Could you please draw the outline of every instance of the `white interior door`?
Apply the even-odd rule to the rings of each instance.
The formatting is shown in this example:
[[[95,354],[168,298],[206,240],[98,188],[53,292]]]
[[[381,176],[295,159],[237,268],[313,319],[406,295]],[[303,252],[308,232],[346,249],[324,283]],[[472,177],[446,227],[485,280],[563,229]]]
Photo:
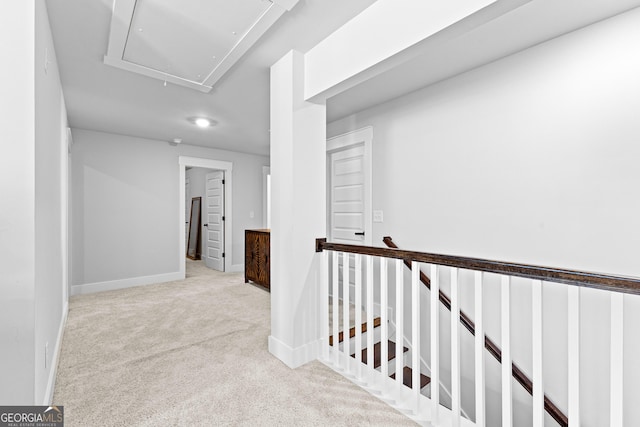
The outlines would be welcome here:
[[[371,164],[370,147],[366,147],[370,140],[363,138],[359,131],[328,141],[328,148],[334,147],[328,154],[327,162],[328,192],[328,240],[332,242],[359,245],[371,245]],[[349,267],[349,285],[350,303],[354,304],[355,288],[355,267],[354,256],[350,256]],[[342,278],[343,262],[341,256],[338,262],[340,295],[342,295]]]
[[[332,242],[352,244],[364,244],[370,241],[369,214],[368,186],[370,181],[366,162],[364,145],[360,145],[349,147],[329,154],[329,191],[330,205],[329,226],[330,238]]]
[[[224,195],[225,194],[224,187],[225,183],[224,178],[224,171],[217,171],[206,174],[206,215],[205,232],[206,236],[205,241],[205,262],[207,267],[224,272],[224,260],[225,256],[224,249],[224,226],[225,222]]]

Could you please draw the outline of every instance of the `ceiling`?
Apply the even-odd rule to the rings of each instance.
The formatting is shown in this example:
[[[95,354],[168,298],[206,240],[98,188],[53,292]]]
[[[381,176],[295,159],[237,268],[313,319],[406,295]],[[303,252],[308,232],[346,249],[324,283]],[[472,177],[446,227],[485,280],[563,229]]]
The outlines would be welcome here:
[[[155,78],[106,65],[104,59],[109,47],[113,0],[46,0],[70,123],[73,127],[168,141],[181,137],[183,143],[265,155],[269,154],[269,67],[291,49],[305,52],[376,0],[300,0],[292,10],[284,13],[230,69],[218,79],[208,93]],[[328,120],[332,121],[484,64],[640,5],[640,0],[533,0],[523,6],[461,36],[432,43],[422,53],[399,66],[328,100]],[[225,34],[220,36],[220,44],[234,45],[228,31],[236,25],[244,25],[261,12],[256,0],[251,8],[239,8],[237,0],[211,0],[208,7],[197,8],[202,1],[189,0],[185,3],[166,0],[136,0],[141,9],[136,12],[125,59],[200,83],[204,82],[214,60],[211,51],[221,47],[204,36],[192,37],[212,26],[213,19],[223,16]],[[188,120],[197,116],[209,117],[217,122],[216,126],[204,129],[197,128]],[[218,14],[209,6],[215,2],[223,12]]]
[[[216,84],[211,92],[205,93],[170,83],[165,86],[163,81],[109,66],[103,62],[108,48],[113,4],[113,0],[46,0],[70,125],[75,128],[81,128],[166,141],[181,138],[183,143],[266,155],[269,151],[269,67],[293,48],[305,52],[376,0],[301,0],[290,12],[286,12],[264,35]],[[170,18],[162,37],[170,40],[183,38],[191,27],[208,25],[209,16],[192,12],[189,16],[177,15]],[[218,122],[215,127],[200,129],[187,120],[196,116],[207,116]],[[181,1],[138,0],[138,3],[173,3],[174,7],[183,5]],[[195,47],[188,52],[196,59],[202,53]],[[226,0],[227,5],[239,4],[237,0]],[[155,24],[145,24],[148,34]],[[182,56],[180,63],[187,63]],[[192,61],[198,65],[199,58]]]

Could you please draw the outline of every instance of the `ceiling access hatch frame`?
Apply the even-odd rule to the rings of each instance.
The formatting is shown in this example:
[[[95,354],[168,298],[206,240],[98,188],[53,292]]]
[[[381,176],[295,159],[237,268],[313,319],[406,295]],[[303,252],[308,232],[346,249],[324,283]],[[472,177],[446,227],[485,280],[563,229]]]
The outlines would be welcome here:
[[[185,87],[197,90],[206,93],[210,92],[215,84],[262,36],[285,13],[293,8],[300,0],[261,0],[268,5],[260,16],[246,28],[239,28],[237,40],[232,46],[221,55],[216,55],[221,59],[215,62],[206,72],[201,74],[202,78],[198,79],[193,76],[186,77],[174,74],[168,70],[162,70],[127,60],[127,44],[131,35],[137,33],[133,27],[136,10],[144,0],[114,0],[107,53],[104,57],[104,63],[114,67]],[[206,52],[195,54],[212,56]]]

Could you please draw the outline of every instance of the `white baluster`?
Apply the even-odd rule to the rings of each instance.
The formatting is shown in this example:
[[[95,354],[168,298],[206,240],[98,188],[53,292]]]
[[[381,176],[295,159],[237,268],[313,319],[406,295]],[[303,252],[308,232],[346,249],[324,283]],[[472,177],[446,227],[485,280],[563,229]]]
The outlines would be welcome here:
[[[421,347],[420,336],[421,318],[420,295],[420,267],[418,263],[414,261],[411,266],[412,272],[412,388],[415,400],[414,405],[414,410],[415,414],[420,414],[420,402],[421,386],[420,375],[421,371],[420,362]]]
[[[344,367],[347,372],[349,369],[350,345],[349,337],[350,323],[350,318],[349,314],[350,310],[349,293],[349,254],[345,252],[343,255],[343,272],[342,276],[343,292],[343,339]]]
[[[610,426],[624,426],[623,410],[624,408],[623,403],[624,399],[623,390],[624,381],[623,377],[624,373],[624,359],[623,355],[624,351],[624,341],[623,337],[624,325],[624,294],[617,292],[611,292],[611,359],[610,363],[611,373],[610,396]]]
[[[452,384],[451,388],[452,402],[452,425],[456,427],[460,426],[461,421],[460,416],[461,411],[460,374],[460,331],[459,326],[460,310],[459,303],[458,268],[451,268],[450,284],[451,288],[451,354]]]
[[[502,357],[501,365],[502,387],[502,423],[503,427],[512,427],[512,365],[510,335],[510,276],[502,276],[501,283],[501,324]]]
[[[532,358],[532,375],[533,391],[532,395],[533,401],[533,427],[543,427],[545,414],[544,403],[543,359],[543,322],[542,299],[542,281],[538,280],[532,280],[532,347],[533,351]]]
[[[381,344],[381,371],[383,378],[389,377],[388,368],[388,277],[387,273],[388,269],[388,258],[380,258],[381,268]]]
[[[329,357],[329,279],[329,258],[328,251],[325,250],[320,254],[321,258],[321,288],[320,293],[321,305],[320,314],[321,336],[321,345],[322,347],[321,352],[323,360],[328,361]]]
[[[374,292],[373,257],[368,255],[366,257],[366,279],[367,293],[366,291],[367,305],[366,311],[367,317],[367,361],[366,361],[368,370],[373,370],[374,360],[373,356],[374,342],[374,300],[373,296]]]
[[[355,346],[356,362],[357,369],[356,373],[359,379],[362,375],[362,322],[362,255],[356,253],[355,258],[355,308],[356,306],[355,315]]]
[[[396,351],[395,368],[396,382],[398,386],[398,390],[401,390],[403,386],[403,348],[404,326],[403,322],[404,318],[404,286],[403,261],[398,258],[395,262],[396,280],[395,279],[396,292]]]
[[[580,332],[580,288],[577,286],[568,286],[568,418],[570,427],[580,427]]]
[[[486,422],[485,407],[485,341],[484,324],[483,301],[483,272],[476,271],[474,275],[475,281],[474,285],[475,295],[475,315],[476,319],[475,328],[475,336],[474,340],[475,346],[475,385],[476,427],[484,427]]]
[[[334,357],[334,362],[337,368],[339,365],[339,361],[340,353],[338,349],[339,343],[338,338],[339,340],[339,267],[338,263],[339,259],[338,252],[333,251],[332,254],[332,310],[333,313],[332,318],[333,340],[332,338]]]
[[[439,386],[440,382],[439,377],[439,270],[437,265],[431,265],[430,272],[430,304],[431,320],[430,324],[431,354],[431,405],[432,425],[438,425],[439,419]]]

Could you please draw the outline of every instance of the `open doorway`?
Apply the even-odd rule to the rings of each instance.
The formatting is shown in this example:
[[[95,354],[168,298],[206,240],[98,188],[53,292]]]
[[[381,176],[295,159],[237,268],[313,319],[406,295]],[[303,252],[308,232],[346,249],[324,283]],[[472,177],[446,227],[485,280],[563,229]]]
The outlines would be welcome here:
[[[180,156],[179,161],[179,207],[180,211],[179,220],[180,245],[178,253],[179,258],[180,274],[185,278],[186,268],[186,232],[188,225],[190,202],[200,183],[202,195],[202,236],[203,246],[201,251],[205,262],[209,267],[222,271],[231,271],[231,257],[225,254],[232,254],[232,175],[233,163],[224,161]],[[200,182],[199,176],[203,177]]]
[[[187,253],[191,250],[198,254],[197,259],[202,259],[207,267],[223,272],[225,271],[224,260],[226,256],[225,251],[225,186],[225,171],[201,168],[186,167],[185,192],[186,219],[185,226],[187,232],[191,231],[192,240],[186,239],[187,243],[197,241],[198,248],[189,247]],[[202,202],[197,204],[198,210],[197,214],[189,210],[195,206],[191,203],[196,199]],[[191,218],[198,218],[198,224],[191,224]]]

